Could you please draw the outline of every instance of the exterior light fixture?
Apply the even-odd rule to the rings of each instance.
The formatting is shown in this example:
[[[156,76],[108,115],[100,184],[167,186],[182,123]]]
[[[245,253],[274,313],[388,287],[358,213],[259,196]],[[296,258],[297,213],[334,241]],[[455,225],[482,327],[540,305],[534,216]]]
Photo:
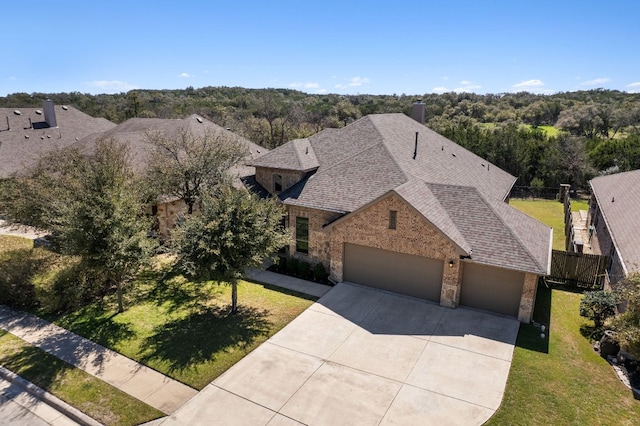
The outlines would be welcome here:
[[[452,268],[453,268],[455,263],[454,260],[450,260],[448,263],[449,267]]]

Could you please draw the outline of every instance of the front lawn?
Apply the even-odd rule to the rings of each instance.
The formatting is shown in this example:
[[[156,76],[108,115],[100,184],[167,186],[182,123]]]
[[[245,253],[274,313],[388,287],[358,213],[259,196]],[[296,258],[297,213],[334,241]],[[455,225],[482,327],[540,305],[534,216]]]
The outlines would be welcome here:
[[[290,291],[251,282],[241,281],[238,287],[239,313],[229,314],[231,286],[213,281],[192,282],[179,275],[157,271],[148,273],[136,283],[136,288],[127,294],[124,313],[116,314],[115,298],[107,298],[103,301],[61,316],[41,315],[61,326],[159,371],[196,389],[201,389],[286,325],[312,304],[315,299]]]
[[[106,425],[135,425],[165,416],[161,412],[136,399],[106,383],[37,348],[10,334],[0,330],[0,364],[29,381],[48,391],[93,418]]]
[[[503,401],[500,408],[487,424],[492,425],[536,425],[540,424],[559,425],[577,424],[584,425],[636,425],[640,416],[640,401],[634,400],[632,392],[621,383],[608,363],[593,350],[590,342],[581,333],[581,327],[588,328],[594,324],[578,315],[581,294],[558,290],[550,290],[542,285],[538,291],[534,320],[550,325],[546,339],[540,339],[540,329],[530,325],[521,325]]]

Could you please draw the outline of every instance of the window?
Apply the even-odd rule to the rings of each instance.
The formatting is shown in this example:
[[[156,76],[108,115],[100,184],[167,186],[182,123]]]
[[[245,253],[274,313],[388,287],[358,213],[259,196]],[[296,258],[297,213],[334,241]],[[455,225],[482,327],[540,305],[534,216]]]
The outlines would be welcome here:
[[[308,254],[309,231],[308,224],[308,218],[300,217],[296,217],[296,252],[306,254]]]
[[[273,176],[274,186],[274,192],[280,192],[283,190],[282,183],[282,176],[278,174],[274,174]]]
[[[389,229],[395,230],[396,229],[397,221],[397,211],[391,210],[389,212]]]

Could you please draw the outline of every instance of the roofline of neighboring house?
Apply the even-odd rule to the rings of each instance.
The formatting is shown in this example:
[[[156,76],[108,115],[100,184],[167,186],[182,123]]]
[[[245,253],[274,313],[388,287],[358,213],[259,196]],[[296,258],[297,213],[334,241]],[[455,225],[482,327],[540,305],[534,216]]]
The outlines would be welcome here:
[[[284,167],[276,167],[260,165],[256,165],[254,161],[258,161],[263,157],[261,156],[247,163],[248,166],[257,167],[259,167],[265,169],[278,170],[298,172],[307,173],[317,170],[320,166],[315,166],[310,168],[302,169],[301,168],[297,169]]]
[[[608,230],[612,242],[620,260],[621,265],[625,274],[625,276],[629,274],[629,271],[625,263],[625,261],[620,250],[614,234],[611,232],[611,228],[608,220],[601,207],[601,200],[598,195],[594,188],[592,183],[593,179],[589,181],[589,185],[592,193],[595,197],[597,202],[598,208],[602,214],[603,219]]]
[[[412,205],[405,200],[401,195],[397,193],[395,189],[392,189],[366,204],[351,212],[347,212],[346,214],[323,226],[323,228],[328,229],[332,228],[333,226],[346,220],[352,216],[391,196],[394,194],[404,201],[404,203],[408,206],[423,219],[427,222],[443,236],[461,252],[460,256],[471,256],[468,252],[462,248],[448,236],[438,227],[430,221]]]
[[[546,274],[549,275],[551,274],[552,257],[553,247],[553,227],[550,227],[550,231],[549,246],[548,255],[547,270]]]

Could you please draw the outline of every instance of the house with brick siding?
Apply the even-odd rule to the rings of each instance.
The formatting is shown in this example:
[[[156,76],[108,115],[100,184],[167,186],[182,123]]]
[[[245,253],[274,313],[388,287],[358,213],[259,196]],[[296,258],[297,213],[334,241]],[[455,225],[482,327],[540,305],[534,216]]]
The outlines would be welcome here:
[[[607,272],[607,284],[614,284],[631,273],[640,273],[640,223],[637,213],[640,208],[640,169],[606,176],[596,177],[589,182],[592,194],[587,218],[587,222],[592,230],[589,243],[594,253],[610,257]]]
[[[336,282],[348,281],[430,300],[452,308],[462,305],[515,317],[524,322],[530,322],[535,299],[538,277],[550,273],[552,229],[508,205],[508,197],[516,178],[490,163],[426,127],[420,117],[422,104],[415,104],[414,119],[402,114],[382,114],[368,115],[341,129],[328,129],[308,138],[291,141],[252,161],[256,182],[286,206],[287,214],[285,222],[293,235],[286,255],[314,263],[321,262],[330,270],[330,279]]]

